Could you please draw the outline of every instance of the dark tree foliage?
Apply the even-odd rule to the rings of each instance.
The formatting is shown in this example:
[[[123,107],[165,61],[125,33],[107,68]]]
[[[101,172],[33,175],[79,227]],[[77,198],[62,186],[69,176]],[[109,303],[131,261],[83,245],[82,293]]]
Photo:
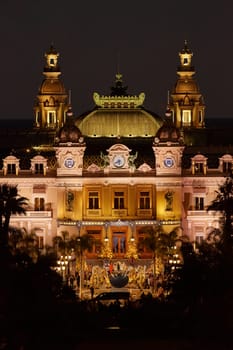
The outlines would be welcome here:
[[[216,197],[208,207],[208,211],[212,210],[213,211],[220,212],[223,216],[224,220],[222,226],[222,232],[220,238],[219,244],[223,254],[228,261],[228,263],[233,263],[232,258],[233,260],[233,224],[232,226],[233,218],[233,174],[226,178],[225,182],[219,186],[219,190],[216,193]]]
[[[28,199],[24,197],[20,197],[19,195],[17,186],[5,184],[1,184],[0,187],[0,241],[1,247],[6,248],[8,245],[8,234],[9,228],[10,218],[12,214],[20,214],[18,215],[26,214],[26,210],[28,203]]]

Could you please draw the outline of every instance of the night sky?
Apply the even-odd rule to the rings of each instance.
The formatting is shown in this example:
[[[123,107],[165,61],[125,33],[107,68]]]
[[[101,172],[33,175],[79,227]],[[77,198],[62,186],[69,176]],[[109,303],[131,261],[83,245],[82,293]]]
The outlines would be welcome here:
[[[106,0],[46,0],[0,0],[0,33],[1,55],[0,76],[1,80],[0,111],[0,119],[33,119],[33,105],[39,86],[43,79],[44,55],[52,42],[60,54],[60,65],[65,86],[67,90],[71,89],[73,110],[76,116],[93,108],[93,92],[109,95],[118,67],[123,76],[124,84],[128,86],[128,94],[146,93],[145,107],[163,117],[167,100],[167,91],[172,89],[177,77],[176,72],[179,61],[178,52],[183,48],[185,39],[194,53],[193,61],[196,71],[196,77],[205,100],[207,118],[218,117],[233,117],[233,92],[233,2],[229,0],[218,2],[207,0],[189,2],[185,0],[174,1],[168,0],[120,0],[116,1]]]

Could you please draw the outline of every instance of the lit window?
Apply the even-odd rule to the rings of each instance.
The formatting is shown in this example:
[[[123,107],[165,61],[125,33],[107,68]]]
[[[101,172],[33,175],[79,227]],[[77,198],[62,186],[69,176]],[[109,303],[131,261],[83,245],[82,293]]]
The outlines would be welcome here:
[[[230,162],[224,161],[223,164],[223,172],[226,173],[230,173],[232,169],[232,162]]]
[[[37,211],[44,211],[45,209],[44,210],[45,205],[45,201],[44,198],[36,197],[34,201],[34,210]]]
[[[16,164],[12,163],[8,163],[10,164],[7,164],[7,174],[16,174]]]
[[[195,165],[194,170],[195,168],[195,174],[204,174],[204,163],[202,162],[196,162]]]
[[[195,210],[204,210],[204,197],[195,197]]]
[[[182,115],[182,124],[185,126],[190,126],[191,124],[191,111],[189,110],[183,110]]]
[[[48,111],[47,116],[47,123],[48,125],[55,124],[56,124],[56,112],[54,111]]]
[[[35,174],[43,174],[44,172],[44,165],[41,163],[36,163],[35,166]]]
[[[99,194],[100,193],[92,191],[94,192],[89,192],[88,205],[89,209],[99,209]]]
[[[142,209],[150,209],[150,193],[148,192],[140,192],[139,204],[139,208]]]
[[[114,192],[114,209],[124,209],[124,192]]]
[[[126,252],[126,240],[125,233],[120,231],[119,232],[115,232],[113,233],[112,242],[112,249],[114,254],[121,254]]]

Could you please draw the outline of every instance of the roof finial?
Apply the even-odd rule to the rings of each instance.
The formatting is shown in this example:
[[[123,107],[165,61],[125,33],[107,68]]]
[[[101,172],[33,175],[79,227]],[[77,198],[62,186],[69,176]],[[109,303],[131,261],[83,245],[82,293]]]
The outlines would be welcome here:
[[[170,103],[170,91],[168,89],[167,96],[167,105],[171,104]]]
[[[121,73],[120,72],[120,53],[118,50],[117,55],[117,74]]]
[[[165,116],[170,119],[170,118],[172,115],[172,111],[170,109],[170,92],[168,89],[167,98],[167,105],[165,113]]]
[[[69,89],[68,94],[68,103],[71,107],[71,89]]]

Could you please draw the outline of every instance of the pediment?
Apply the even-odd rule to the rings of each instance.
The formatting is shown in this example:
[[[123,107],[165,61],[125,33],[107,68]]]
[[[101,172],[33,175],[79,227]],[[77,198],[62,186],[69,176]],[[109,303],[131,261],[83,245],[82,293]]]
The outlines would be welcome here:
[[[123,144],[114,144],[114,145],[110,147],[107,151],[110,153],[108,154],[113,153],[117,153],[119,152],[124,153],[128,153],[132,150],[130,149],[126,146]]]

